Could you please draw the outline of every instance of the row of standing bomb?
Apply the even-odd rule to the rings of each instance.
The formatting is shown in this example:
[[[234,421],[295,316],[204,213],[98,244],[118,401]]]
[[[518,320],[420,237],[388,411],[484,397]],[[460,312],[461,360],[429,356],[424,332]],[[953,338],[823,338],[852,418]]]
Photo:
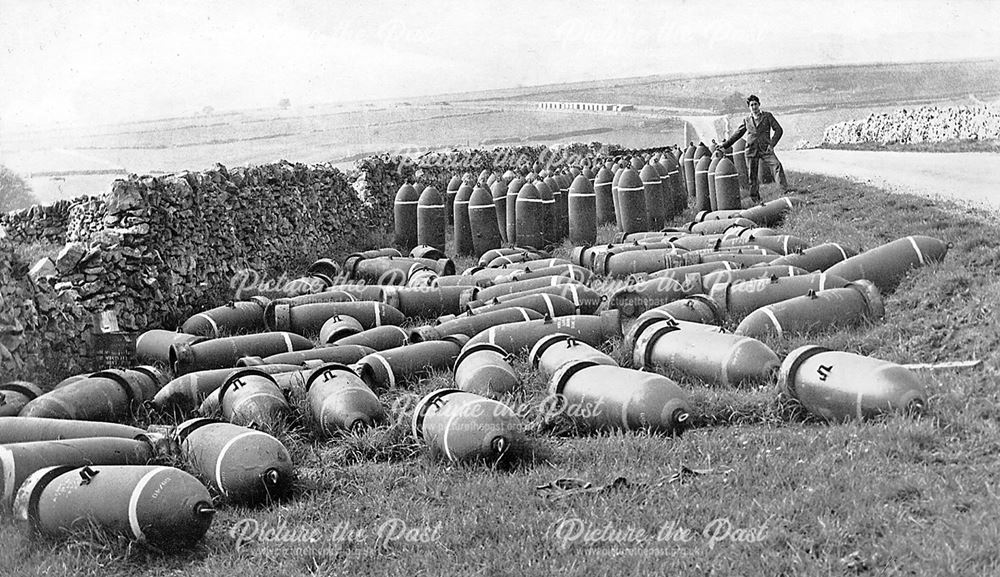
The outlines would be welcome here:
[[[756,227],[745,239],[783,249],[788,277],[760,268],[767,280],[736,283],[738,270],[729,270],[734,260],[701,262],[713,266],[724,261],[728,279],[706,297],[687,282],[686,294],[632,301],[646,308],[664,298],[667,303],[644,311],[624,339],[634,368],[620,367],[597,346],[622,335],[619,308],[597,313],[602,299],[587,285],[594,275],[589,269],[523,250],[501,249],[482,255],[480,266],[456,276],[446,257],[415,263],[392,249],[350,255],[342,269],[328,260],[318,262],[310,273],[330,285],[325,292],[276,301],[257,299],[198,313],[178,332],[152,331],[141,336],[136,349],[145,362],[169,362],[180,376],[169,382],[154,366],[105,371],[61,383],[50,393],[33,396],[26,382],[6,389],[15,405],[19,386],[24,394],[19,417],[4,419],[0,434],[4,502],[34,530],[59,534],[87,516],[140,539],[177,537],[176,526],[207,528],[214,507],[203,486],[184,481],[176,497],[196,506],[181,509],[142,493],[152,480],[189,477],[177,469],[124,466],[121,462],[147,462],[158,446],[147,439],[125,441],[89,438],[48,444],[43,437],[108,436],[108,421],[127,420],[135,403],[147,400],[161,410],[201,404],[203,413],[220,414],[230,423],[206,419],[187,421],[171,432],[173,446],[218,495],[250,503],[286,493],[293,470],[288,452],[277,439],[242,425],[275,423],[294,406],[305,406],[318,436],[375,425],[387,417],[375,391],[404,387],[431,369],[454,368],[455,387],[431,392],[412,411],[413,435],[449,460],[505,458],[526,448],[519,413],[499,401],[521,384],[509,361],[510,354],[531,349],[530,360],[548,380],[551,396],[573,408],[573,420],[582,431],[643,429],[676,433],[688,423],[690,412],[685,393],[674,381],[654,371],[664,367],[705,381],[728,385],[769,380],[779,361],[774,352],[755,338],[720,331],[721,315],[771,302],[766,317],[775,329],[793,332],[881,315],[877,286],[890,287],[912,267],[943,258],[947,247],[930,237],[907,237],[854,256],[833,244],[803,248],[801,241]],[[919,379],[900,365],[808,345],[790,353],[780,364],[780,388],[820,417],[840,420],[923,406],[926,396]],[[696,263],[658,269],[647,257],[662,252],[663,233],[632,234],[626,243],[604,247],[578,247],[572,258],[604,267],[611,275],[677,273]],[[265,328],[284,327],[307,335],[317,327],[330,346],[318,347],[298,333],[276,332],[222,337],[257,327],[263,313]],[[438,324],[402,330],[404,317],[441,314]],[[145,507],[141,523],[121,524],[139,514],[101,505],[125,501]],[[343,269],[355,281],[381,279],[394,284],[334,285]],[[714,238],[709,234],[669,234],[674,240]],[[701,215],[707,223],[723,223],[726,213]],[[423,246],[424,256],[444,257]],[[127,428],[130,439],[142,431]]]
[[[112,370],[68,379],[46,394],[30,383],[5,384],[3,409],[23,416],[4,418],[0,431],[3,504],[36,531],[60,534],[85,518],[159,544],[181,535],[199,537],[204,531],[177,533],[176,526],[207,528],[215,507],[206,488],[181,470],[122,463],[147,463],[162,450],[179,451],[216,494],[249,504],[286,493],[293,470],[287,449],[276,439],[246,426],[272,424],[298,406],[321,437],[378,424],[387,418],[376,391],[406,387],[429,370],[452,368],[456,387],[433,391],[411,412],[413,435],[448,460],[504,458],[526,448],[519,413],[501,402],[504,394],[522,385],[509,355],[531,349],[530,360],[548,380],[551,397],[567,405],[580,431],[627,430],[679,431],[691,420],[686,394],[675,381],[653,371],[663,369],[722,385],[767,381],[778,366],[780,389],[822,418],[840,420],[923,406],[926,397],[920,380],[900,365],[813,346],[797,348],[781,362],[765,344],[747,334],[759,329],[791,333],[881,316],[879,289],[892,287],[911,267],[942,259],[948,247],[931,237],[906,237],[857,255],[833,242],[808,248],[803,241],[757,225],[772,224],[794,203],[783,198],[748,210],[704,213],[684,231],[632,233],[614,245],[576,247],[568,261],[525,249],[498,249],[482,254],[479,265],[456,275],[453,263],[430,247],[418,247],[406,258],[393,248],[353,254],[341,266],[325,258],[311,266],[307,284],[321,283],[325,291],[272,301],[259,297],[196,314],[178,332],[149,330],[136,342],[139,361],[171,366],[177,377],[169,381],[154,365]],[[176,427],[166,443],[132,438],[143,432],[127,427],[124,440],[108,440],[110,422],[128,420],[140,402],[166,412],[200,405],[202,414],[219,415],[229,422],[198,418]],[[634,367],[620,367],[597,347],[622,335],[621,315],[641,314],[624,339]],[[608,298],[594,290],[595,269],[608,278],[634,277]],[[159,498],[142,491],[164,478],[180,478],[179,491]],[[405,318],[435,318],[438,323],[405,330]],[[746,314],[735,334],[721,332],[720,323]],[[140,513],[103,505],[110,502],[146,507]],[[308,337],[318,332],[325,346],[316,347]],[[51,437],[83,439],[50,443]],[[742,328],[756,314],[760,323]],[[345,274],[355,284],[338,284]],[[223,335],[271,329],[264,333]]]
[[[742,208],[741,186],[746,180],[746,163],[740,150],[726,149],[713,154],[704,144],[690,146],[680,161],[669,149],[648,159],[639,155],[617,162],[609,160],[595,167],[571,168],[564,174],[529,173],[523,177],[510,170],[501,175],[484,171],[476,179],[470,174],[452,176],[443,195],[433,186],[402,184],[394,198],[394,244],[405,251],[419,245],[433,246],[444,252],[448,227],[453,226],[453,255],[478,255],[500,246],[543,247],[557,244],[568,237],[573,244],[591,244],[596,241],[597,228],[606,224],[616,224],[619,230],[628,233],[660,229],[691,205],[697,211],[731,210]]]

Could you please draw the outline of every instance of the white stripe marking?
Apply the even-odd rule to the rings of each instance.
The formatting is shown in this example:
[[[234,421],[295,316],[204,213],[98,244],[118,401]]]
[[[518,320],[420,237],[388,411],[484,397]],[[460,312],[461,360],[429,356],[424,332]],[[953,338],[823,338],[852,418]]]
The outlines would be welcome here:
[[[223,447],[216,458],[215,469],[215,481],[216,485],[223,495],[228,496],[228,491],[223,483],[222,474],[222,465],[227,453],[236,442],[241,439],[249,436],[258,435],[271,436],[259,431],[249,431],[238,435],[229,440]],[[243,466],[242,462],[234,463],[239,467]]]
[[[290,334],[286,332],[283,332],[282,335],[286,344],[287,350],[287,352],[294,352],[294,348],[290,338]]]
[[[210,325],[213,332],[214,337],[219,338],[219,330],[216,322],[209,316],[203,313],[199,313],[193,316],[204,318]]]
[[[395,200],[395,204],[400,205],[414,205],[419,203],[419,200],[411,201],[401,201],[397,200],[396,202]]]
[[[914,238],[911,236],[907,238],[915,251],[918,258],[919,262],[922,266],[926,264],[922,253],[917,243]]]
[[[834,246],[839,250],[842,256],[842,260],[848,260],[848,255],[847,257],[846,252],[840,245],[836,243],[830,243]]]
[[[13,496],[15,489],[15,464],[12,451],[8,448],[0,446],[0,467],[3,471],[3,491],[0,495],[0,511],[6,511],[10,509]]]
[[[540,296],[542,296],[547,308],[550,318],[556,318],[556,316],[550,296],[546,294]]]
[[[374,315],[374,319],[375,321],[374,326],[381,326],[382,323],[380,305],[379,303],[373,303]]]
[[[373,358],[378,360],[383,366],[385,368],[388,375],[389,384],[389,388],[396,388],[396,381],[394,373],[392,368],[388,361],[382,356],[378,354],[371,354],[368,358]]]
[[[128,508],[128,514],[130,526],[135,537],[140,541],[145,541],[146,537],[143,532],[139,522],[137,509],[140,496],[144,489],[152,480],[157,475],[161,472],[170,470],[170,467],[157,467],[146,474],[139,480],[129,499]]]
[[[446,207],[446,205],[442,204],[440,205],[420,205],[419,204],[418,209],[442,209]]]
[[[783,330],[780,323],[772,311],[768,307],[764,307],[760,309],[770,320],[774,326],[777,331],[778,336],[782,335]]]

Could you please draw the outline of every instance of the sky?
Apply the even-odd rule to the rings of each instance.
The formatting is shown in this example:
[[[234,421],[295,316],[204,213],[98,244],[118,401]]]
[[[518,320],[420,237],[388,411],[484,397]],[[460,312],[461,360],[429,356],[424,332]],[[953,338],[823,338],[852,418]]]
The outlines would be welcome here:
[[[350,2],[342,0],[0,0],[0,138],[4,129],[58,125],[84,125],[195,114],[209,105],[218,111],[275,106],[283,97],[298,105],[393,98],[486,89],[660,74],[721,72],[804,65],[1000,58],[1000,0],[854,0],[662,1],[518,0],[493,1],[411,0]]]

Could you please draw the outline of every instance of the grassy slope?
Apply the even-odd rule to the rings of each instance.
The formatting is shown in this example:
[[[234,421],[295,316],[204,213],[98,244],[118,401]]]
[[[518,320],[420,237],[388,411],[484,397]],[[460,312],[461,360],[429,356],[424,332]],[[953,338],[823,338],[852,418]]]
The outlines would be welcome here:
[[[358,437],[310,444],[296,428],[282,435],[292,449],[301,477],[293,500],[254,510],[222,506],[206,539],[192,551],[168,556],[108,539],[78,538],[65,543],[29,542],[8,520],[0,524],[0,567],[51,574],[158,575],[181,571],[193,575],[351,574],[574,575],[673,574],[679,571],[718,575],[839,574],[992,574],[1000,569],[996,460],[1000,449],[998,394],[995,387],[1000,300],[995,272],[1000,261],[1000,227],[990,216],[834,179],[804,176],[794,183],[809,190],[810,205],[791,215],[783,229],[814,243],[835,240],[864,249],[909,234],[928,234],[954,243],[945,262],[913,272],[886,300],[887,318],[863,329],[768,341],[781,357],[800,344],[813,343],[901,362],[985,359],[980,369],[921,373],[931,395],[930,412],[920,418],[893,417],[878,422],[831,425],[810,421],[794,408],[774,402],[772,390],[728,390],[687,382],[700,425],[678,439],[629,433],[582,438],[559,434],[565,427],[544,425],[536,408],[526,418],[536,455],[505,471],[479,466],[450,466],[432,460],[408,438],[408,413],[396,410],[397,423]],[[227,531],[245,517],[301,528],[319,528],[330,538],[339,522],[370,532],[360,542],[326,543],[303,551],[290,544],[251,545],[237,552]],[[698,534],[688,542],[647,542],[639,547],[609,542],[560,544],[553,527],[566,518],[580,518],[597,529],[642,530],[653,535],[665,524],[675,523]],[[602,492],[549,500],[534,488],[560,477],[578,477],[602,486],[622,475],[629,484]],[[378,542],[373,534],[385,520],[401,518],[411,527],[441,527],[439,539],[430,543]],[[718,542],[712,549],[699,533],[716,518],[728,518],[738,528],[765,526],[759,543]],[[535,405],[543,396],[544,383],[521,362],[517,367],[528,377],[524,391],[507,400]],[[386,397],[388,404],[450,384],[445,374]],[[709,472],[675,481],[669,478],[683,466]]]

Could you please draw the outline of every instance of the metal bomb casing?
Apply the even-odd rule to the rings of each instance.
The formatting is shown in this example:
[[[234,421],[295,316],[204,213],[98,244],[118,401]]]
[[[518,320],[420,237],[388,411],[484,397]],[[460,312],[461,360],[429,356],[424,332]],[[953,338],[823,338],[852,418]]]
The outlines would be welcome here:
[[[541,319],[542,315],[532,310],[517,308],[506,308],[473,315],[468,313],[459,316],[454,319],[431,326],[417,327],[410,332],[409,338],[412,343],[441,339],[451,335],[461,334],[467,336],[473,336],[493,326],[521,321]]]
[[[668,153],[663,155],[661,160],[661,164],[667,171],[666,178],[664,182],[668,199],[669,210],[665,212],[665,221],[669,221],[682,213],[687,206],[687,193],[684,181],[684,177],[677,159],[672,154]]]
[[[419,196],[413,186],[405,182],[396,192],[393,203],[394,211],[394,245],[405,251],[409,251],[418,244],[417,225],[417,219]]]
[[[842,288],[848,285],[848,281],[835,275],[820,272],[797,276],[761,278],[735,283],[722,283],[712,286],[709,296],[717,303],[724,316],[730,319],[741,319],[750,313],[764,306],[817,291],[833,288]]]
[[[754,266],[746,268],[715,271],[702,276],[702,287],[706,293],[710,293],[714,286],[729,283],[733,284],[758,279],[768,279],[774,277],[789,277],[810,274],[806,270],[793,266],[786,265],[782,266],[767,266]]]
[[[576,314],[578,309],[573,302],[561,296],[545,293],[538,293],[516,297],[505,301],[497,299],[493,302],[474,309],[470,309],[470,313],[475,315],[506,308],[522,308],[535,311],[542,315],[552,318]]]
[[[53,536],[60,536],[94,525],[102,529],[162,548],[171,548],[189,546],[204,536],[210,525],[215,512],[209,492],[203,484],[192,475],[172,467],[127,465],[46,467],[35,472],[24,481],[17,493],[14,504],[14,519],[37,533]]]
[[[580,284],[572,279],[562,276],[553,276],[519,281],[513,281],[479,289],[474,292],[466,292],[461,299],[461,306],[464,308],[480,306],[494,298],[506,296],[537,288],[573,283]]]
[[[574,179],[567,193],[568,203],[568,231],[570,242],[575,245],[586,244],[593,244],[597,237],[597,211],[595,190],[588,179],[582,174]]]
[[[556,333],[565,333],[581,341],[596,347],[611,339],[622,336],[620,316],[618,310],[604,311],[601,315],[572,315],[555,318],[509,323],[489,328],[475,335],[469,342],[474,344],[484,342],[498,345],[507,352],[513,354],[532,348],[542,337]]]
[[[171,345],[183,343],[194,343],[204,341],[207,337],[179,332],[157,329],[153,329],[140,334],[137,338],[135,344],[135,358],[137,362],[143,362],[164,365],[169,364],[169,350]]]
[[[462,177],[456,174],[449,181],[446,187],[445,202],[446,200],[447,224],[454,224],[454,202],[463,183]]]
[[[209,394],[217,391],[233,371],[232,367],[190,372],[177,377],[169,382],[158,391],[152,400],[152,404],[157,410],[166,411],[177,409],[184,411],[194,410]],[[301,368],[298,363],[273,363],[265,358],[266,364],[253,366],[258,370],[270,373],[277,373],[297,370]]]
[[[742,217],[752,221],[759,226],[772,226],[778,224],[783,218],[785,213],[795,207],[797,203],[802,203],[800,199],[793,200],[791,197],[784,196],[765,203],[758,204],[746,209],[741,212]],[[766,163],[759,163],[763,165]]]
[[[708,182],[708,168],[711,163],[711,154],[700,158],[694,166],[694,176],[695,204],[694,209],[697,211],[707,211],[712,210],[709,193]]]
[[[245,301],[237,301],[196,314],[186,320],[180,328],[180,332],[213,338],[226,334],[258,332],[264,330],[263,316],[265,307],[269,304],[270,300],[265,297],[257,296]]]
[[[680,162],[683,172],[688,200],[696,198],[695,156],[696,148],[690,142],[688,148],[684,152],[683,156]]]
[[[765,344],[752,338],[725,333],[686,329],[671,321],[666,320],[648,324],[636,337],[632,363],[638,368],[650,371],[664,366],[708,382],[730,387],[744,382],[759,383],[767,381],[780,363],[776,354]]]
[[[948,250],[948,243],[932,237],[916,235],[901,238],[849,258],[830,267],[827,272],[841,276],[849,280],[867,279],[874,283],[880,290],[892,290],[910,269],[943,260]]]
[[[756,337],[761,337],[768,334],[805,333],[837,326],[850,326],[860,324],[866,319],[878,319],[885,315],[884,305],[878,288],[870,281],[862,279],[848,284],[843,288],[836,288],[810,292],[803,296],[795,297],[759,308],[745,317],[735,329],[734,334]]]
[[[836,351],[813,345],[806,345],[791,351],[782,364],[777,383],[784,393],[797,400],[810,412],[828,421],[840,422],[874,417],[881,414],[896,412],[922,412],[928,403],[924,385],[916,374],[901,365],[848,352]]]
[[[552,245],[557,243],[560,238],[559,233],[561,226],[558,204],[560,204],[560,188],[559,184],[554,177],[551,176],[534,183],[543,201],[544,231],[544,236],[546,245]]]
[[[100,421],[88,421],[82,420],[19,416],[17,417],[0,417],[0,444],[21,443],[40,441],[100,437],[111,437],[133,439],[145,432],[141,429],[123,424]]]
[[[22,417],[34,417],[105,421],[121,421],[127,419],[135,407],[152,398],[162,385],[163,375],[150,367],[139,367],[134,369],[101,371],[46,393],[26,403],[18,414]]]
[[[155,457],[155,451],[148,441],[116,437],[91,438],[52,440],[12,443],[0,445],[0,515],[11,512],[15,491],[29,475],[42,468],[58,465],[80,466],[89,465],[145,465]]]
[[[17,416],[26,404],[44,393],[41,388],[34,384],[26,381],[11,381],[0,386],[0,417],[13,416]]]
[[[657,230],[663,228],[665,222],[663,202],[664,191],[663,191],[662,180],[658,171],[653,165],[647,164],[641,168],[639,175],[643,187],[644,205],[646,209],[648,226],[645,228]]]
[[[218,397],[223,416],[229,421],[236,424],[251,424],[268,425],[279,421],[290,408],[286,398],[274,378],[267,373],[253,368],[235,369],[219,389]]]
[[[646,311],[683,298],[693,294],[702,294],[702,288],[699,275],[694,275],[680,280],[672,276],[655,278],[641,282],[628,284],[614,291],[608,299],[608,309],[618,309],[624,317],[634,317]]]
[[[464,310],[462,306],[462,297],[470,292],[475,296],[479,289],[462,286],[448,286],[446,287],[418,287],[407,288],[387,287],[384,293],[384,302],[410,318],[421,318],[430,319],[439,317],[446,314],[459,314]]]
[[[749,189],[749,180],[748,165],[746,159],[746,143],[744,139],[740,138],[733,144],[733,162],[737,172],[740,189]]]
[[[559,186],[558,194],[554,194],[556,202],[555,206],[556,210],[558,227],[557,234],[557,242],[569,236],[569,214],[568,210],[569,202],[569,190],[575,177],[583,174],[573,174],[572,169],[569,174],[561,174],[556,176],[555,179]]]
[[[312,371],[306,382],[306,393],[313,416],[322,435],[327,436],[339,431],[357,432],[372,427],[385,420],[386,416],[379,399],[354,370],[342,364],[332,363],[322,366]]]
[[[328,344],[334,343],[343,338],[362,332],[364,329],[358,320],[348,315],[335,315],[328,319],[322,326],[320,330],[319,337],[321,343]]]
[[[418,244],[433,246],[442,251],[446,251],[446,234],[448,216],[445,201],[434,186],[429,186],[422,191],[418,200],[417,211],[417,234]]]
[[[488,251],[502,246],[503,240],[498,227],[499,223],[497,209],[490,191],[478,185],[473,191],[468,202],[468,218],[470,226],[473,255],[480,255]]]
[[[506,195],[506,234],[507,242],[512,245],[517,245],[516,226],[516,201],[521,188],[525,185],[525,181],[520,178],[516,178],[508,184]]]
[[[715,196],[717,200],[716,210],[735,210],[741,208],[741,203],[740,188],[737,167],[727,158],[722,158],[715,167],[714,181],[715,185]]]
[[[525,183],[517,194],[515,211],[516,245],[534,248],[543,248],[545,244],[545,224],[546,226],[544,200],[535,185],[531,183]]]
[[[286,332],[269,332],[256,334],[235,336],[209,340],[192,344],[184,343],[171,345],[169,352],[169,360],[175,375],[182,375],[193,371],[220,368],[233,367],[241,357],[250,356],[267,357],[274,354],[314,348],[313,343],[302,336]],[[315,327],[317,332],[328,316]]]
[[[412,420],[412,430],[415,437],[428,445],[433,456],[443,455],[448,461],[455,462],[482,460],[489,462],[499,462],[515,456],[526,444],[521,420],[513,410],[498,401],[457,389],[440,389],[425,396],[415,407]]]
[[[701,330],[713,332],[725,332],[723,328],[717,325],[708,324],[677,319],[669,313],[659,308],[655,308],[645,312],[636,319],[629,328],[624,337],[623,342],[625,350],[634,351],[638,336],[647,328],[652,324],[661,321],[669,321],[676,324],[682,329]]]
[[[342,339],[337,343],[337,347],[354,347],[359,350],[366,349],[368,350],[360,354],[356,358],[339,360],[330,359],[330,362],[338,362],[348,364],[355,362],[365,355],[371,352],[403,346],[409,342],[409,332],[401,327],[389,325],[372,328]]]
[[[576,425],[586,431],[643,430],[672,434],[681,432],[689,419],[690,411],[686,395],[675,382],[664,376],[596,362],[584,359],[565,363],[549,379],[549,392],[560,404],[554,408],[570,417]]]
[[[856,255],[856,252],[837,243],[826,243],[789,253],[778,259],[771,261],[770,265],[775,266],[781,265],[798,267],[810,272],[823,271],[838,263]]]
[[[547,379],[566,363],[581,360],[589,360],[598,364],[618,366],[617,362],[608,355],[589,345],[581,342],[569,335],[561,333],[556,333],[542,338],[534,345],[529,354],[529,362]]]
[[[473,253],[473,245],[472,230],[470,222],[469,209],[469,201],[474,190],[470,184],[462,183],[457,190],[452,203],[454,230],[453,238],[454,244],[454,253],[458,255],[469,255]]]
[[[643,180],[638,172],[633,169],[629,168],[623,170],[618,182],[618,190],[619,202],[621,206],[620,211],[622,232],[628,233],[650,230],[649,209],[646,204]]]
[[[305,336],[318,334],[324,323],[333,316],[342,315],[353,317],[366,329],[387,324],[402,325],[405,321],[405,316],[398,309],[382,302],[364,301],[351,302],[311,303],[293,306],[279,305],[273,309],[273,315],[264,318],[272,331],[288,331],[295,334],[295,339],[302,339]],[[205,346],[213,341],[195,346]],[[307,340],[311,346],[301,348],[311,348],[312,342]],[[284,351],[275,351],[271,354]],[[261,336],[269,334],[264,332]],[[301,342],[296,340],[293,344]]]
[[[712,325],[721,325],[724,319],[716,303],[706,295],[700,294],[693,294],[686,297],[646,311],[638,319],[642,319],[644,315],[652,315],[661,312],[666,313],[677,320]]]
[[[683,256],[683,251],[675,248],[663,248],[661,249],[635,250],[615,253],[611,251],[596,255],[594,260],[593,267],[597,273],[619,278],[638,273],[649,273],[690,264]]]
[[[609,224],[616,223],[614,199],[612,193],[612,181],[615,175],[606,167],[601,167],[596,176],[593,187],[595,195],[596,222],[598,226]]]
[[[713,211],[718,209],[718,203],[716,195],[716,183],[715,179],[716,167],[723,157],[714,153],[708,167],[707,180],[710,206]]]
[[[492,203],[494,207],[497,227],[501,242],[501,246],[508,244],[509,242],[507,235],[507,226],[506,222],[507,218],[507,187],[509,182],[499,179],[491,185],[491,191]]]
[[[294,475],[293,464],[289,451],[278,439],[266,433],[234,424],[205,418],[194,418],[178,425],[174,433],[175,439],[185,460],[222,495],[234,502],[251,505],[282,497],[290,491]]]
[[[519,387],[521,383],[518,375],[509,362],[510,356],[500,347],[487,343],[481,343],[467,347],[464,347],[456,359],[454,366],[454,378],[456,386],[460,390],[492,398],[497,398]]]
[[[519,254],[523,252],[521,249],[512,247],[499,247],[501,248],[492,249],[480,255],[477,265],[480,267],[487,267],[492,261],[498,257]]]
[[[373,390],[392,389],[425,375],[434,370],[447,370],[453,366],[462,348],[469,339],[464,334],[448,335],[440,340],[418,342],[405,346],[372,353],[359,360],[357,372],[365,383]]]

